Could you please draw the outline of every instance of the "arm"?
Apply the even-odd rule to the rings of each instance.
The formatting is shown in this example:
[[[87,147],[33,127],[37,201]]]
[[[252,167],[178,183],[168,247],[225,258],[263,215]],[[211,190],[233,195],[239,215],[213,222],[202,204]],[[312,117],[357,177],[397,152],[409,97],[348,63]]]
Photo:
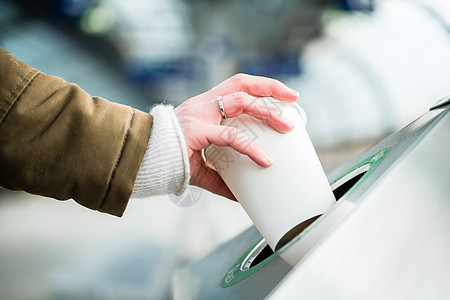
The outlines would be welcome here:
[[[159,106],[153,110],[154,116],[96,97],[92,97],[76,85],[53,76],[48,76],[20,61],[0,47],[0,186],[10,189],[19,190],[63,200],[72,198],[83,206],[118,216],[122,215],[134,188],[134,195],[146,197],[159,194],[182,193],[189,183],[234,200],[234,196],[217,173],[206,165],[201,156],[201,150],[212,144],[232,147],[236,150],[247,155],[258,164],[264,167],[270,166],[271,162],[256,143],[244,148],[237,141],[247,137],[220,124],[221,116],[215,98],[223,95],[223,103],[230,118],[245,113],[262,120],[280,132],[286,132],[292,129],[289,121],[271,112],[272,108],[259,109],[259,97],[273,97],[283,101],[292,102],[297,100],[298,94],[277,80],[240,74],[228,79],[209,91],[188,100],[174,110],[170,107]]]
[[[72,198],[85,207],[119,216],[123,214],[133,189],[134,182],[147,146],[153,119],[151,115],[122,105],[111,103],[101,98],[93,98],[79,87],[56,77],[46,75],[20,61],[4,50],[0,48],[0,185],[8,189],[21,190],[62,200]]]

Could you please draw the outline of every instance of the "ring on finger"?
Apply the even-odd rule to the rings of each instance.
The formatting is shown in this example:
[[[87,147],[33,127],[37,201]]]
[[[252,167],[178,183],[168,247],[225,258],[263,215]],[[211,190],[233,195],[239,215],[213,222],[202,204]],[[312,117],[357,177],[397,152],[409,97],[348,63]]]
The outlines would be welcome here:
[[[223,119],[227,119],[227,116],[224,109],[223,100],[222,102],[223,97],[222,96],[218,96],[217,99],[220,111],[222,118]]]

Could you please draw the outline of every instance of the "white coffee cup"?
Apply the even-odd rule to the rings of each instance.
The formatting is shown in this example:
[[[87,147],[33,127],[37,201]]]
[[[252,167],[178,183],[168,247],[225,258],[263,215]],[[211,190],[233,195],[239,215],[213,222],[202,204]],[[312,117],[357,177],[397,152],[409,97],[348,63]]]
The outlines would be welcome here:
[[[255,99],[252,105],[259,105],[267,107],[267,103],[273,103],[277,109],[271,112],[281,114],[294,124],[294,129],[287,133],[283,134],[276,131],[262,122],[248,115],[242,115],[238,117],[224,120],[223,125],[237,128],[247,135],[251,140],[260,145],[269,157],[273,159],[273,164],[268,168],[260,167],[246,156],[239,153],[230,147],[224,147],[212,145],[205,150],[206,161],[215,168],[238,200],[257,228],[264,237],[271,248],[275,250],[278,244],[285,234],[302,222],[308,223],[313,218],[320,215],[334,203],[335,199],[322,167],[306,130],[306,113],[295,103],[287,103],[278,101],[271,98]]]

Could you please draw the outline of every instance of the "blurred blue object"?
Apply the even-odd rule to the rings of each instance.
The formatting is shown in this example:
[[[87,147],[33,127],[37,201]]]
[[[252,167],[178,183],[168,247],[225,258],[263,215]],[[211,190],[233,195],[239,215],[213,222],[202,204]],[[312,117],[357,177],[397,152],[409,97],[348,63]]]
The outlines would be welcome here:
[[[349,11],[373,11],[374,9],[375,3],[374,5],[374,0],[338,0],[338,6],[343,9]]]
[[[301,66],[298,62],[298,56],[296,55],[278,54],[280,55],[268,55],[254,56],[242,61],[242,71],[249,74],[263,76],[281,78],[279,77],[292,76],[297,76],[301,74]]]
[[[181,58],[167,61],[162,61],[153,63],[141,64],[139,63],[129,64],[126,71],[127,77],[134,83],[138,85],[145,85],[150,83],[154,83],[156,84],[162,80],[168,80],[178,78],[183,78],[187,80],[193,80],[200,76],[200,71],[196,67],[200,63],[194,58],[190,57]]]
[[[69,18],[79,18],[92,6],[99,2],[97,0],[55,0],[53,5],[56,13]]]

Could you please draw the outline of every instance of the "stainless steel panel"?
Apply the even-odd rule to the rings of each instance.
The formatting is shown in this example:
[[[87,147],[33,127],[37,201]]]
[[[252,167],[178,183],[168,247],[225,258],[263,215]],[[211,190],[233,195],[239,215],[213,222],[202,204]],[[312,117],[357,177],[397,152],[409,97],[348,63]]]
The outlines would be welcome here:
[[[175,299],[260,299],[266,297],[273,299],[450,299],[450,285],[446,283],[450,277],[450,236],[447,232],[450,228],[450,137],[450,107],[445,104],[425,114],[409,125],[388,137],[328,175],[330,182],[335,181],[364,159],[389,146],[391,150],[381,164],[354,189],[343,196],[340,201],[329,210],[328,217],[317,220],[326,224],[328,219],[333,220],[334,225],[324,230],[316,223],[297,243],[308,240],[309,235],[319,232],[323,237],[293,269],[278,257],[247,278],[229,287],[223,287],[219,284],[227,271],[246,250],[262,237],[253,227],[205,257],[176,272],[173,283]],[[336,217],[333,213],[340,203],[352,203],[344,215]]]
[[[448,109],[435,120],[436,124],[411,148],[405,151],[401,156],[364,197],[360,198],[353,212],[283,279],[268,297],[270,299],[289,299],[297,297],[304,299],[450,299],[450,231],[450,115]]]

